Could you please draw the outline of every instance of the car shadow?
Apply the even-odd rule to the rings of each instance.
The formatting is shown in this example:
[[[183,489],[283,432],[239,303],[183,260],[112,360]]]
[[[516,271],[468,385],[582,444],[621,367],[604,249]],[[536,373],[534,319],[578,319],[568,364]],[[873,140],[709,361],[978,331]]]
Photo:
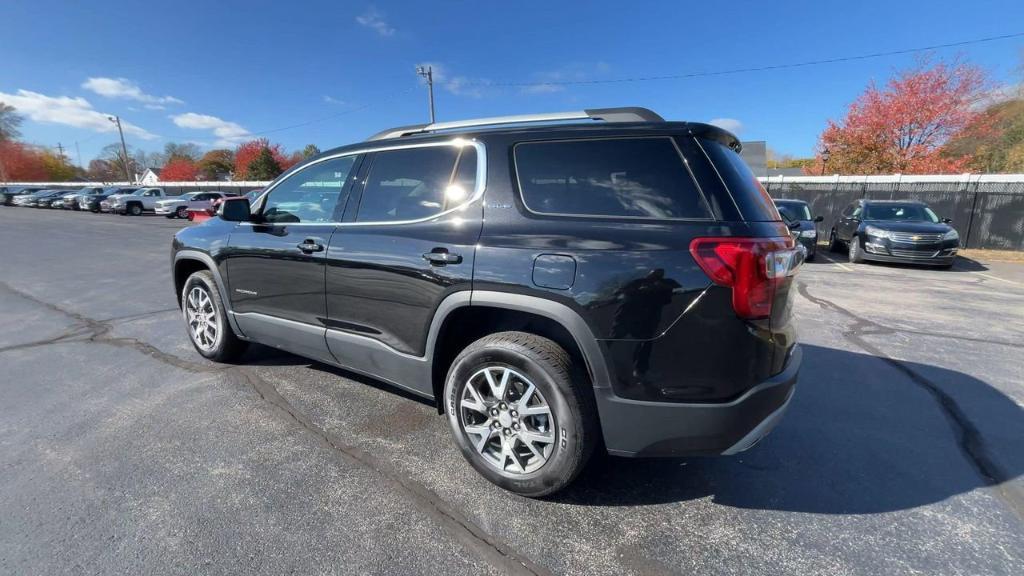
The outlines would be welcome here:
[[[1022,510],[1021,489],[1007,484],[1019,478],[1024,470],[1024,410],[1015,402],[981,380],[959,372],[907,362],[899,369],[876,357],[836,349],[806,345],[798,390],[785,418],[773,433],[749,451],[730,457],[670,459],[597,458],[572,486],[550,498],[553,502],[592,506],[630,506],[670,503],[710,497],[717,504],[741,508],[831,514],[864,514],[902,510],[941,501],[993,483],[1007,486],[1014,509]],[[935,395],[927,386],[955,389],[955,393]],[[915,376],[908,378],[901,369],[910,369]],[[972,418],[961,425],[956,418]]]

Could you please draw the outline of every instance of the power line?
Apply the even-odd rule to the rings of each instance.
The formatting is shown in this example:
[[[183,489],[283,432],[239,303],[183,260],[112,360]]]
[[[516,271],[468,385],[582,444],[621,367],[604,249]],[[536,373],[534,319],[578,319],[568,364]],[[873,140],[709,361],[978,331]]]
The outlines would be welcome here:
[[[371,107],[394,99],[418,88],[418,86],[413,86],[408,88],[393,92],[386,96],[378,99],[373,102],[348,110],[330,115],[291,125],[259,131],[251,132],[247,135],[258,136],[298,128],[330,120],[367,109]]]
[[[902,55],[990,42],[1020,37],[1024,37],[1024,32],[1008,34],[927,46],[824,59],[799,62],[711,71],[695,72],[666,75],[642,76],[607,79],[517,82],[517,81],[504,82],[484,81],[463,81],[461,85],[476,85],[498,87],[522,87],[547,86],[587,85],[672,80],[778,70],[871,59],[898,55]]]

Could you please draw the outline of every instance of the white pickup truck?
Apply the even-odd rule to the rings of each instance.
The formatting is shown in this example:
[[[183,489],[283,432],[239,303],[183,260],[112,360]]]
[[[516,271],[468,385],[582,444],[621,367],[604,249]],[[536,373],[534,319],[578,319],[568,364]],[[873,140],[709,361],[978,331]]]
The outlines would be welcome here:
[[[101,202],[101,211],[135,216],[140,215],[144,212],[154,212],[157,201],[167,197],[163,189],[147,187],[141,188],[130,194],[120,194],[111,196]]]

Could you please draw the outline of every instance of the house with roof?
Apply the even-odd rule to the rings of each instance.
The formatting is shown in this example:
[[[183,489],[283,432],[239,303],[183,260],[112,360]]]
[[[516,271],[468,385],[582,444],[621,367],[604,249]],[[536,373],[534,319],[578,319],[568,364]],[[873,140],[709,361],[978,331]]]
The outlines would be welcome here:
[[[145,172],[140,176],[137,179],[140,184],[147,185],[154,185],[160,183],[160,178],[161,168],[147,168]]]

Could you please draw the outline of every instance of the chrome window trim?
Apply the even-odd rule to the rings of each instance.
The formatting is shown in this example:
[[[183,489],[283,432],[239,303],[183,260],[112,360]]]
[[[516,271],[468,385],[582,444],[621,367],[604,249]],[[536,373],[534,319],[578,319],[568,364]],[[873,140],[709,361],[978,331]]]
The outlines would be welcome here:
[[[314,160],[268,187],[252,204],[262,210],[265,199],[279,185],[293,176],[316,164],[337,158],[397,150],[445,146],[462,147],[470,144],[475,148],[477,156],[476,176],[473,193],[462,203],[427,217],[410,220],[359,222],[339,222],[335,221],[315,222],[281,223],[276,225],[287,226],[371,226],[413,224],[433,220],[457,211],[461,211],[482,198],[486,187],[486,149],[482,142],[474,139],[455,138],[448,140],[424,143],[396,145],[379,147],[368,147],[335,154]],[[250,222],[242,222],[238,225],[256,226],[275,225],[272,223],[262,224]]]
[[[714,213],[699,182],[693,173],[674,136],[668,135],[659,136],[649,135],[638,135],[634,136],[612,136],[585,138],[549,139],[524,141],[515,143],[512,148],[513,171],[516,177],[516,187],[520,201],[527,212],[535,215],[557,217],[566,217],[605,220],[624,220],[650,222],[717,222]],[[529,144],[538,144],[585,141],[622,140],[644,139],[648,140],[661,139],[669,140],[680,159],[685,170],[694,184],[710,218],[671,218],[647,216],[600,215],[590,214],[563,213],[559,212],[554,213],[537,211],[530,208],[527,203],[523,194],[519,169],[519,164],[516,152],[519,146]]]

